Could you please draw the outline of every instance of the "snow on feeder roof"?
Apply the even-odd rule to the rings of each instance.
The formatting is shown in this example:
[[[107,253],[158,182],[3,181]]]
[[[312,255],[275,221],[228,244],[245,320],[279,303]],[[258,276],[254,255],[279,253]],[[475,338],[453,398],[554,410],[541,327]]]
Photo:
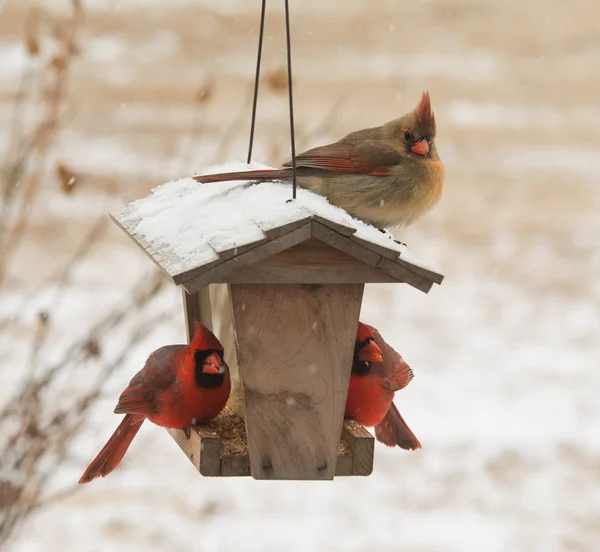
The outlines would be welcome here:
[[[331,204],[323,197],[303,189],[298,189],[296,200],[290,201],[290,185],[280,182],[249,183],[244,181],[206,184],[201,184],[189,177],[156,187],[148,197],[134,201],[111,216],[173,281],[191,293],[210,283],[236,282],[263,283],[390,282],[405,282],[425,292],[435,283],[441,283],[443,276],[425,265],[405,246],[394,241],[392,236],[351,216],[345,211]],[[309,240],[323,242],[369,268],[350,270],[344,275],[337,266],[337,275],[332,274],[333,269],[321,266],[290,272],[271,266],[268,274],[247,268]],[[270,167],[256,163],[232,162],[208,169],[204,174]]]

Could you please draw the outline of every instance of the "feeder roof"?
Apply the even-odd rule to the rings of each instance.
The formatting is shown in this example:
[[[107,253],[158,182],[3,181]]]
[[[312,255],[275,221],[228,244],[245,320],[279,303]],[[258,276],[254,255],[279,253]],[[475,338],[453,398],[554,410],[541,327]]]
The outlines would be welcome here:
[[[346,211],[331,204],[323,197],[301,188],[297,189],[297,199],[291,202],[291,185],[281,182],[250,183],[243,181],[202,184],[189,177],[157,186],[148,197],[131,202],[111,216],[118,224],[176,284],[181,285],[189,292],[195,291],[199,285],[227,281],[226,274],[265,259],[310,239],[315,238],[387,274],[387,281],[404,281],[427,293],[434,282],[440,284],[443,277],[421,262],[405,246],[395,242],[393,236],[349,215]],[[255,169],[271,168],[257,163],[231,162],[205,170],[205,174]]]

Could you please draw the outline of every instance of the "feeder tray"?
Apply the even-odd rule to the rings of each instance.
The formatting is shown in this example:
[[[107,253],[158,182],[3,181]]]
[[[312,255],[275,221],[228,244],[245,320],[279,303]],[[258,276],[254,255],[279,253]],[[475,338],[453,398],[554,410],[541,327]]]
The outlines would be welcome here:
[[[242,417],[228,406],[209,424],[192,428],[189,440],[182,430],[167,430],[171,435],[201,475],[209,477],[230,477],[249,476],[251,472],[245,423]],[[337,454],[335,476],[348,476],[353,475],[366,476],[371,474],[373,467],[374,438],[367,430],[354,420],[345,418]]]
[[[212,328],[211,292],[218,284],[227,284],[236,347],[226,346],[226,358],[235,379],[239,375],[243,408],[224,411],[214,422],[193,432],[188,442],[180,431],[170,432],[203,476],[251,475],[257,479],[331,480],[336,475],[369,475],[373,461],[373,437],[357,423],[343,420],[356,334],[365,283],[406,283],[426,293],[444,277],[418,262],[411,252],[384,234],[304,190],[298,190],[298,200],[287,204],[284,199],[273,208],[268,202],[256,201],[255,192],[277,194],[290,188],[273,182],[236,189],[236,201],[248,211],[246,220],[232,219],[227,227],[227,211],[222,212],[223,234],[229,239],[216,242],[205,239],[201,212],[210,212],[213,197],[231,192],[231,185],[214,184],[203,185],[187,179],[161,187],[150,196],[126,206],[111,217],[176,284],[182,287],[189,341],[195,319]],[[167,226],[189,217],[191,201],[198,202],[198,226],[186,219],[186,240],[194,239],[194,247],[182,255],[182,240],[145,218],[158,212]],[[167,196],[168,185],[175,188],[167,203],[154,204],[153,195]],[[237,239],[238,228],[251,226],[253,239]],[[245,422],[245,440],[241,424],[240,412]]]

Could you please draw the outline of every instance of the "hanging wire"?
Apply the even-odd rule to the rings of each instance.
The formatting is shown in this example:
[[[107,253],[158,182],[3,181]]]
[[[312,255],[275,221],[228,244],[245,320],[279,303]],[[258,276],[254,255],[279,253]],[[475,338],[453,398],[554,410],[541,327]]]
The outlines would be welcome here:
[[[290,34],[289,9],[288,0],[285,0],[286,37],[287,41],[287,63],[288,81],[289,103],[290,127],[291,146],[292,166],[293,199],[296,199],[296,189],[297,185],[296,176],[296,165],[295,142],[294,117],[293,110],[292,76],[291,59],[291,45]]]
[[[262,50],[264,31],[266,0],[262,0],[261,18],[260,22],[259,37],[256,68],[253,99],[251,123],[249,146],[247,161],[250,165],[252,154],[255,125],[258,93],[260,73]]]
[[[291,146],[292,168],[292,183],[293,191],[292,198],[296,200],[297,181],[296,172],[295,135],[293,104],[292,78],[291,57],[291,44],[289,14],[289,1],[285,0],[285,15],[286,31],[287,53],[287,70],[288,82],[289,104],[290,128]],[[256,118],[257,103],[263,42],[266,5],[266,0],[262,0],[260,27],[254,88],[251,123],[249,146],[247,161],[248,165],[251,161]]]

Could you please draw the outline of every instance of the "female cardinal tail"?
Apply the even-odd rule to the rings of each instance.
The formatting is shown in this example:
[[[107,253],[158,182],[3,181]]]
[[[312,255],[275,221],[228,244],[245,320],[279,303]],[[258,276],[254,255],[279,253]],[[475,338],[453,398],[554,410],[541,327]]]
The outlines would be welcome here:
[[[406,450],[413,450],[421,448],[421,444],[403,419],[393,402],[383,420],[375,427],[375,433],[377,440],[390,447],[398,446]]]
[[[267,169],[265,170],[257,170],[236,172],[204,175],[200,175],[192,177],[195,181],[202,183],[208,183],[230,181],[270,180],[289,180],[292,176],[292,169]]]
[[[143,423],[145,417],[140,415],[127,414],[101,451],[86,470],[79,481],[79,484],[87,483],[100,476],[103,477],[107,475],[118,466],[135,436]]]

